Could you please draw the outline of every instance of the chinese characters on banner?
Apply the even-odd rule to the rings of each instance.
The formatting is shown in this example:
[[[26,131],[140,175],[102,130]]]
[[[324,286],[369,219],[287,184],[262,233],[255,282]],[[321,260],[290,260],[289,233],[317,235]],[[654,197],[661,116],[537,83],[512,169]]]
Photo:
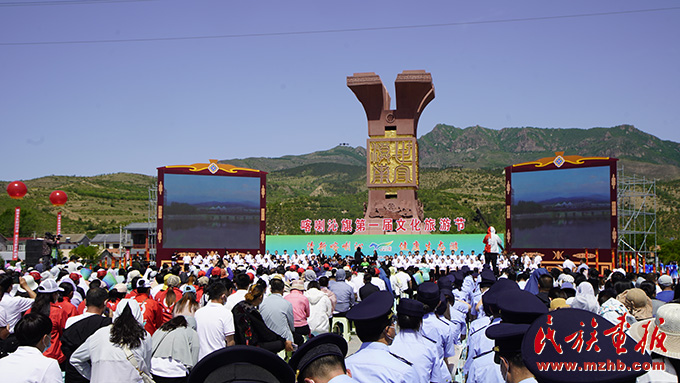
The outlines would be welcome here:
[[[337,219],[315,219],[317,220],[305,219],[300,221],[300,230],[310,234],[313,230],[316,233],[340,233],[365,232],[368,226],[375,227],[381,227],[382,231],[389,232],[393,231],[397,233],[406,232],[408,228],[414,231],[418,231],[422,230],[430,232],[438,230],[441,232],[449,232],[454,224],[458,232],[465,230],[466,218],[458,217],[452,220],[449,218],[439,218],[437,228],[437,220],[432,218],[427,218],[421,221],[417,218],[407,219],[402,218],[395,220],[387,218],[383,219],[382,223],[373,223],[369,224],[362,218],[353,220],[349,219],[342,219],[338,225]]]

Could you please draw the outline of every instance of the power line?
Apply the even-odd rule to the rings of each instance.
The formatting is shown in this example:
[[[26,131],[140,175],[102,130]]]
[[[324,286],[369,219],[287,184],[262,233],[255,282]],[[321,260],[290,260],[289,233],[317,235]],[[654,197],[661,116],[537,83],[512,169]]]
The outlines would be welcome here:
[[[469,25],[507,23],[562,19],[603,16],[629,14],[680,10],[680,7],[669,7],[667,8],[661,8],[593,13],[551,16],[488,20],[484,21],[472,21],[415,25],[335,29],[302,31],[237,34],[173,37],[145,38],[117,39],[87,40],[53,41],[25,42],[0,42],[0,46],[45,45],[85,44],[102,43],[116,43],[139,42],[197,40],[236,38],[284,36],[323,34],[353,32],[378,31],[389,30],[418,29]],[[152,0],[126,0],[129,1],[154,1]]]
[[[153,1],[157,0],[62,0],[60,1],[44,1],[12,2],[0,2],[0,7],[9,7],[32,6],[41,6],[64,5],[96,4],[121,3],[146,2]]]

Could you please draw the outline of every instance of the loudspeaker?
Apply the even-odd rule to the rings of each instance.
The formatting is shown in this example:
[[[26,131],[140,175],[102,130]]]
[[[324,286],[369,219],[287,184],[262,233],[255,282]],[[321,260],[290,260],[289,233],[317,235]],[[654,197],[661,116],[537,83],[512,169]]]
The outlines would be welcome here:
[[[43,240],[27,240],[25,247],[25,263],[28,267],[32,267],[39,263],[40,259],[43,255]]]

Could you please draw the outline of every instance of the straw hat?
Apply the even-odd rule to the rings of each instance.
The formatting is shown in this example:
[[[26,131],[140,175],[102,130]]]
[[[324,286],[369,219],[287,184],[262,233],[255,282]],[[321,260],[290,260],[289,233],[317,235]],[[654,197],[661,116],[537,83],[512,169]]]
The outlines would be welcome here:
[[[179,277],[175,275],[169,274],[169,275],[166,280],[166,283],[168,287],[178,287],[181,283],[181,281]]]
[[[680,359],[680,304],[674,303],[668,303],[663,305],[658,309],[656,319],[653,318],[645,321],[638,322],[632,325],[630,329],[630,335],[634,340],[639,342],[645,334],[645,330],[644,326],[648,323],[647,330],[647,340],[645,343],[645,348],[658,354],[675,359]],[[657,331],[666,335],[663,345],[667,351],[663,351],[655,342],[655,347],[651,350],[652,344],[652,336]]]
[[[623,292],[617,296],[617,300],[624,304],[629,311],[638,321],[647,319],[652,317],[653,312],[651,299],[646,294],[644,291],[638,288],[633,288]]]
[[[561,308],[567,308],[571,307],[566,301],[564,298],[555,298],[551,300],[550,307],[550,311],[552,311]]]
[[[297,279],[292,282],[290,289],[293,290],[305,291],[304,282],[303,280]]]

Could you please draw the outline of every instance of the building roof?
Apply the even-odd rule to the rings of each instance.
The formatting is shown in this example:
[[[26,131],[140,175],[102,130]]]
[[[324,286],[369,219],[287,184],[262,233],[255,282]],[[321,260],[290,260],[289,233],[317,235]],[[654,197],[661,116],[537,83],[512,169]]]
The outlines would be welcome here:
[[[121,235],[118,233],[114,234],[97,234],[90,242],[93,244],[115,244],[121,242]],[[127,237],[127,241],[123,241],[123,245],[126,246],[131,245],[131,238]],[[123,235],[123,240],[125,237]]]
[[[70,237],[70,243],[77,243],[82,242],[85,238],[89,239],[86,234],[62,234],[61,243],[66,243],[66,239]]]
[[[131,231],[134,230],[147,230],[150,228],[155,228],[155,224],[146,222],[133,222],[123,228],[125,230]]]

